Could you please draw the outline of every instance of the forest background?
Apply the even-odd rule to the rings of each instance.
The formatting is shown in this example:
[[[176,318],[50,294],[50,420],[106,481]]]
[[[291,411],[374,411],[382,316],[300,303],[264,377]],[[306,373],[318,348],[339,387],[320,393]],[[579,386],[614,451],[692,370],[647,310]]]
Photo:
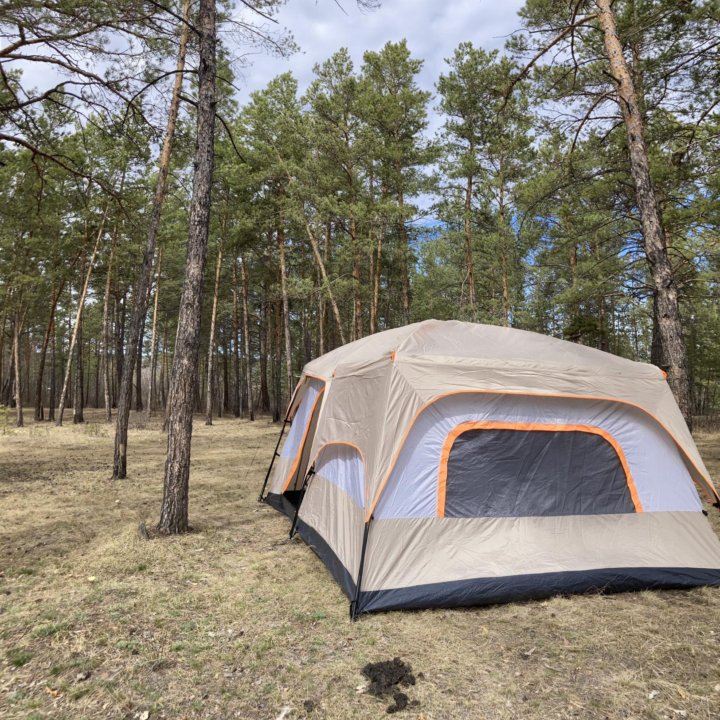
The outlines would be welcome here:
[[[85,407],[104,407],[108,422],[118,409],[114,476],[125,477],[127,461],[128,411],[163,412],[169,401],[190,237],[209,212],[209,233],[196,259],[196,328],[200,354],[192,369],[191,404],[211,422],[214,415],[268,413],[279,421],[305,362],[339,345],[381,330],[428,318],[469,320],[532,330],[661,366],[690,425],[718,415],[720,370],[719,250],[720,12],[715,2],[527,0],[503,51],[483,49],[469,41],[447,48],[444,65],[427,69],[405,41],[390,42],[355,61],[343,47],[315,66],[312,80],[302,93],[291,71],[280,74],[248,97],[241,91],[242,55],[259,51],[289,57],[298,47],[275,21],[279,2],[177,4],[60,0],[52,3],[6,3],[0,11],[0,400],[6,419],[22,426],[24,406],[40,420],[61,422],[66,406],[79,423]],[[203,146],[211,159],[205,216],[196,213]],[[58,80],[37,91],[26,80],[43,74]],[[419,87],[420,71],[436,77],[433,93]]]

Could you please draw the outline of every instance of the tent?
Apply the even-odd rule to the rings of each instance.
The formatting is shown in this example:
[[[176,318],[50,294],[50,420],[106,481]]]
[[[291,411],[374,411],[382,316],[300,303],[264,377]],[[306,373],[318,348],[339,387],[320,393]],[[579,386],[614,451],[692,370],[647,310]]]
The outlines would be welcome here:
[[[351,615],[386,609],[477,605],[579,592],[720,585],[720,542],[705,518],[697,487],[715,504],[719,497],[660,369],[580,345],[525,331],[463,322],[430,320],[366,337],[331,351],[306,365],[288,408],[289,431],[280,451],[280,439],[260,498],[293,518],[293,529],[317,552],[350,600]]]

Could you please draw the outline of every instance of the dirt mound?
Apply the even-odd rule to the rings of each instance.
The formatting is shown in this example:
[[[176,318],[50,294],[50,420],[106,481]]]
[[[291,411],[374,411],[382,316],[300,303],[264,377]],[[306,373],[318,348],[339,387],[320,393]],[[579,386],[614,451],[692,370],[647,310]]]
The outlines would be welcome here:
[[[420,705],[417,700],[410,702],[407,695],[398,688],[414,686],[416,682],[416,678],[412,671],[412,667],[397,657],[392,660],[383,661],[375,663],[368,663],[361,671],[370,682],[367,692],[379,698],[392,696],[394,702],[387,708],[386,713],[395,713],[408,707]]]

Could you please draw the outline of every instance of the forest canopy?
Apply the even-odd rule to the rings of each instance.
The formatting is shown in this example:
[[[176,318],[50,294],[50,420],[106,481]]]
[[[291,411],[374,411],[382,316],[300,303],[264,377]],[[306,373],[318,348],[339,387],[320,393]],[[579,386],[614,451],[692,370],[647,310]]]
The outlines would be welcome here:
[[[258,42],[284,54],[293,50],[291,38],[271,34],[262,16],[272,17],[277,2],[258,3],[250,20],[219,6],[219,22],[232,29],[218,41],[214,171],[195,407],[208,415],[270,413],[278,421],[306,361],[364,335],[427,318],[470,320],[533,330],[667,368],[675,367],[663,342],[662,284],[647,236],[628,133],[627,107],[608,56],[599,3],[527,0],[504,52],[488,51],[469,41],[448,49],[432,93],[418,85],[423,62],[405,42],[390,42],[355,62],[343,47],[316,67],[311,85],[301,91],[292,73],[280,74],[242,106],[236,99],[235,56],[243,43]],[[195,6],[130,3],[93,3],[88,14],[77,3],[6,4],[0,16],[0,405],[33,407],[36,419],[54,418],[62,396],[78,422],[84,406],[105,407],[110,419],[129,359],[133,407],[151,413],[164,408],[168,398],[190,218],[198,89],[198,32]],[[617,36],[635,93],[634,115],[642,122],[647,165],[683,333],[692,417],[718,413],[720,368],[719,250],[720,16],[716,3],[619,0],[612,7]],[[43,92],[27,86],[17,61],[46,62],[38,46],[55,49],[63,76]],[[146,284],[138,279],[161,183],[164,187]],[[174,82],[179,103],[162,182],[161,153]],[[133,312],[140,301],[139,326],[132,332]],[[184,35],[187,67],[178,65]],[[102,70],[88,70],[88,57]]]

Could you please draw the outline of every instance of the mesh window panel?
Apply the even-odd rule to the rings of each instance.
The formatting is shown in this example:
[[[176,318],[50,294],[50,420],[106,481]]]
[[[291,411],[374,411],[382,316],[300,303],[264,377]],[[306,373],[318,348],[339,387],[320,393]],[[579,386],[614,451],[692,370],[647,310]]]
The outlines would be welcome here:
[[[492,429],[476,429],[464,432],[454,441],[448,458],[445,509],[445,517],[470,517],[547,516],[630,513],[635,512],[623,467],[615,449],[601,436],[580,431],[547,431]]]

